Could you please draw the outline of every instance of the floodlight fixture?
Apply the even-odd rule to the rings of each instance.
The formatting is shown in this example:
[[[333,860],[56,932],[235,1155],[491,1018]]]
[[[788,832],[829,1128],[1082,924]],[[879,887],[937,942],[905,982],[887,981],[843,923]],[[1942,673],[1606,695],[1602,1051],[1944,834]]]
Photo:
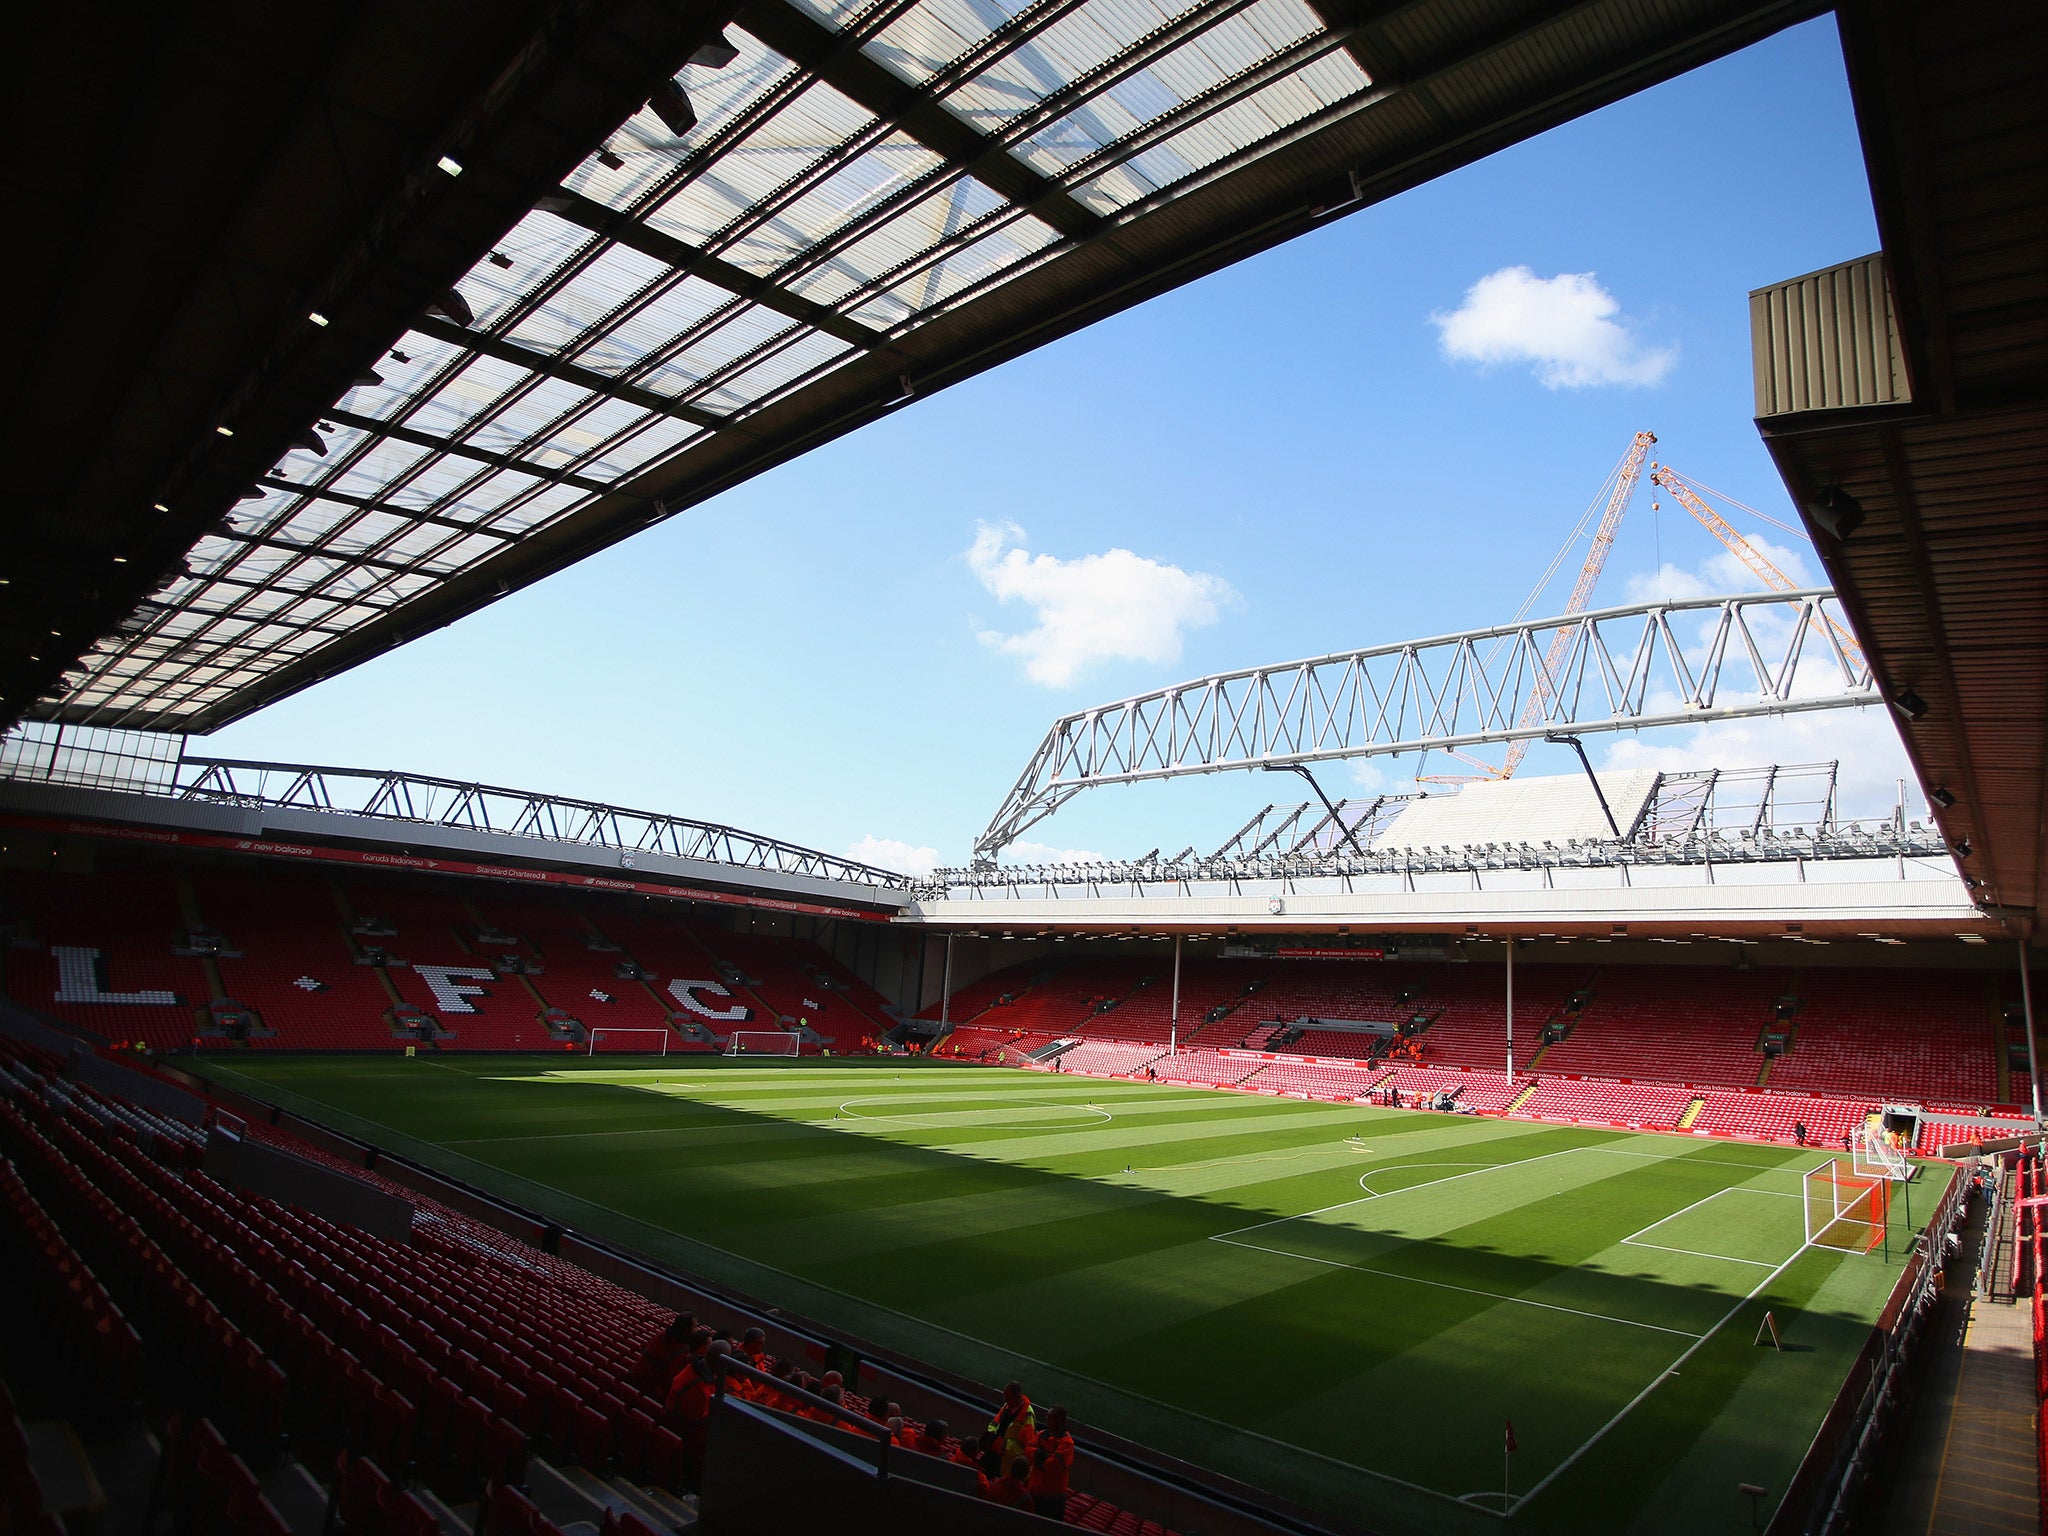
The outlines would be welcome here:
[[[738,57],[739,49],[721,32],[717,37],[701,45],[685,62],[689,65],[716,70],[725,68]]]
[[[459,176],[464,168],[461,163],[450,155],[442,154],[436,161],[437,168],[451,177]]]
[[[307,317],[310,322],[316,326],[324,328],[330,324],[329,318],[319,311],[310,311]]]
[[[152,504],[154,510],[159,513],[168,513],[169,509],[167,505],[161,502],[157,502]]]
[[[1838,485],[1824,490],[1805,506],[1810,520],[1837,542],[1845,542],[1865,520],[1866,513],[1858,500]]]
[[[1956,796],[1944,786],[1937,786],[1929,792],[1928,799],[1935,805],[1943,809],[1951,808],[1956,802]]]
[[[1973,851],[1970,839],[1965,836],[1954,840],[1952,847],[1957,857],[1964,858],[1970,857]]]
[[[1357,207],[1366,201],[1364,187],[1358,172],[1354,169],[1347,173],[1349,185],[1349,196],[1332,203],[1314,206],[1309,211],[1309,218],[1322,220]]]
[[[224,425],[217,425],[215,429],[216,433],[224,437],[231,437],[235,435],[233,429]]]
[[[491,264],[503,270],[510,270],[514,264],[510,257],[499,251],[493,250],[488,254],[487,259]]]
[[[683,137],[697,124],[698,118],[687,94],[679,84],[670,79],[650,99],[647,104],[673,136],[679,139]]]
[[[450,289],[427,306],[426,313],[430,315],[441,315],[453,323],[466,329],[474,325],[474,314],[470,306],[458,289]]]
[[[1907,722],[1916,722],[1927,714],[1929,707],[1924,699],[1911,688],[1904,688],[1895,694],[1891,701],[1893,707]]]
[[[625,161],[607,145],[602,147],[596,152],[594,157],[599,164],[612,171],[620,171],[624,169]]]

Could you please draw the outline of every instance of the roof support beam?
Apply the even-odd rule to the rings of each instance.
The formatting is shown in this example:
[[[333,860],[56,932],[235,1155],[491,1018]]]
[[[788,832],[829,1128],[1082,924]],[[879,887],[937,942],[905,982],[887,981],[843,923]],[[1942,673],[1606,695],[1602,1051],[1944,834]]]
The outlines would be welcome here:
[[[564,188],[544,198],[541,205],[546,211],[751,302],[869,351],[887,344],[886,336],[825,306],[803,298],[698,247],[673,238],[599,202]]]
[[[441,319],[425,316],[413,323],[412,329],[435,339],[527,369],[536,374],[566,382],[600,396],[622,400],[641,408],[713,430],[724,430],[730,425],[727,418],[547,353],[540,352],[491,333],[472,330]]]
[[[324,486],[299,485],[279,477],[267,475],[258,479],[257,484],[266,488],[282,490],[312,499],[325,499],[366,511],[402,518],[410,522],[442,527],[466,534],[480,534],[509,542],[509,536],[477,523],[465,522],[422,510],[408,508]]]
[[[1069,238],[1083,239],[1101,229],[1102,221],[1095,213],[940,105],[860,52],[841,49],[839,36],[783,0],[750,0],[739,12],[736,22],[778,52],[809,69],[858,104],[980,180],[1009,201],[1028,210]]]
[[[1001,848],[1089,787],[1222,771],[1298,767],[1315,762],[1543,737],[1562,729],[1580,732],[1630,730],[1882,703],[1866,664],[1835,645],[1804,680],[1798,674],[1809,631],[1835,594],[1813,589],[1635,605],[1519,623],[1206,677],[1057,719],[975,846],[976,860],[993,860]],[[1555,655],[1551,640],[1566,639],[1568,650]],[[1535,719],[1524,712],[1531,700],[1541,704]]]
[[[376,435],[529,475],[543,481],[563,484],[601,495],[613,488],[607,483],[481,448],[463,441],[445,438],[398,424],[339,410],[327,410],[321,417]]]
[[[244,545],[277,550],[298,556],[403,575],[432,574],[422,572],[417,564],[408,564],[365,553],[335,551],[266,536],[229,530],[212,536]],[[268,588],[287,592],[291,589],[276,587],[273,577],[262,582],[240,582],[255,589]],[[209,583],[237,581],[231,574],[205,575],[199,578]],[[317,597],[322,594],[307,592],[300,596]]]

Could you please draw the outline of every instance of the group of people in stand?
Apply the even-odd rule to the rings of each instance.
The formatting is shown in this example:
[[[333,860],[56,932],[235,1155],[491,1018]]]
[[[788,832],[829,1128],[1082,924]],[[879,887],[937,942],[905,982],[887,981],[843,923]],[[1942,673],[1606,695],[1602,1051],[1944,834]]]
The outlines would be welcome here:
[[[818,1376],[767,1352],[765,1331],[756,1327],[735,1335],[699,1325],[691,1313],[681,1313],[644,1348],[638,1371],[639,1384],[663,1403],[663,1422],[683,1443],[686,1476],[694,1488],[701,1474],[708,1421],[722,1375],[726,1393],[770,1409],[831,1425],[862,1419],[886,1430],[894,1446],[974,1468],[981,1498],[1063,1520],[1075,1452],[1065,1407],[1052,1407],[1042,1416],[1017,1381],[1009,1383],[983,1431],[955,1439],[946,1420],[913,1421],[892,1401],[876,1402],[848,1391],[842,1373],[831,1369]]]
[[[982,1498],[1027,1509],[1051,1519],[1064,1519],[1075,1452],[1065,1407],[1052,1406],[1040,1422],[1035,1406],[1017,1381],[1005,1386],[1002,1400],[975,1447],[961,1445],[952,1458],[977,1468]]]

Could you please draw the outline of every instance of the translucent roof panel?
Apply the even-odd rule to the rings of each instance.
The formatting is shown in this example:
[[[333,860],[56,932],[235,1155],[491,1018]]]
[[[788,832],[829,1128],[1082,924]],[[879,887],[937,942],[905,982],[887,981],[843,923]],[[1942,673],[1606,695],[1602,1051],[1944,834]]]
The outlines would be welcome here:
[[[87,657],[84,677],[55,708],[100,724],[175,726],[367,625],[402,622],[405,605],[487,568],[516,541],[588,512],[613,491],[648,500],[698,452],[713,451],[755,414],[1070,250],[1096,215],[1105,231],[1172,196],[1179,185],[1362,98],[1371,83],[1305,0],[880,0],[769,0],[788,7],[791,33],[833,38],[803,65],[735,25],[725,33],[739,54],[723,68],[688,65],[676,76],[698,119],[679,137],[644,107],[618,125],[456,285],[469,319],[424,316],[312,425],[318,442],[299,443],[189,556],[190,572],[155,595]]]

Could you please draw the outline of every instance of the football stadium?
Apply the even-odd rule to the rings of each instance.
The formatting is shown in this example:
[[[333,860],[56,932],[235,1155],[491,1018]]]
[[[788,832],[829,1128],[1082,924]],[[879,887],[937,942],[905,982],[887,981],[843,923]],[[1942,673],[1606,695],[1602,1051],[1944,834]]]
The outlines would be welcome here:
[[[25,298],[5,428],[26,481],[0,554],[0,1276],[0,1531],[46,1536],[585,1536],[1106,1532],[1121,1536],[2048,1532],[2038,912],[2048,869],[2048,11],[2022,0],[874,0],[561,0],[262,8],[199,0],[168,13],[51,18],[21,88]],[[1211,378],[1163,340],[1215,309],[1198,349],[1280,311],[1339,229],[1512,222],[1505,182],[1579,217],[1525,150],[1748,81],[1695,143],[1781,110],[1822,56],[1869,241],[1711,295],[1747,320],[1746,350],[1685,407],[1762,455],[1785,520],[1675,469],[1681,433],[1558,443],[1587,502],[1521,608],[1492,605],[1507,521],[1415,539],[1361,511],[1373,556],[1329,632],[1304,624],[1218,631],[1185,663],[1182,634],[1252,605],[1221,578],[1116,549],[1063,562],[937,468],[951,451],[1013,479],[1264,475],[1346,412],[1441,413],[1426,383],[1277,372],[1191,471],[1168,418]],[[984,597],[1038,602],[1042,628],[1017,636],[916,611],[803,610],[814,566],[846,558],[784,526],[754,553],[674,577],[694,673],[609,639],[664,524],[737,524],[736,497],[866,495],[856,454],[885,437],[877,505],[964,507]],[[1590,273],[1504,265],[1430,322],[1515,453],[1567,435],[1545,400],[1592,385],[1648,388],[1676,365]],[[1335,570],[1328,525],[1279,498],[1229,537]],[[450,645],[506,608],[568,660]],[[1683,224],[1709,186],[1577,190]],[[857,536],[927,591],[907,506]],[[1110,399],[1136,445],[1107,467],[1073,423]],[[916,846],[851,833],[883,773]],[[1819,149],[1779,142],[1787,207],[1820,200]],[[1444,422],[1411,455],[1494,464],[1473,426]],[[611,803],[633,762],[706,804]],[[1089,695],[1085,618],[1129,689]],[[779,801],[781,821],[745,830],[705,807]],[[987,723],[1051,689],[1064,701],[1008,732]],[[976,682],[948,646],[1039,689]]]

